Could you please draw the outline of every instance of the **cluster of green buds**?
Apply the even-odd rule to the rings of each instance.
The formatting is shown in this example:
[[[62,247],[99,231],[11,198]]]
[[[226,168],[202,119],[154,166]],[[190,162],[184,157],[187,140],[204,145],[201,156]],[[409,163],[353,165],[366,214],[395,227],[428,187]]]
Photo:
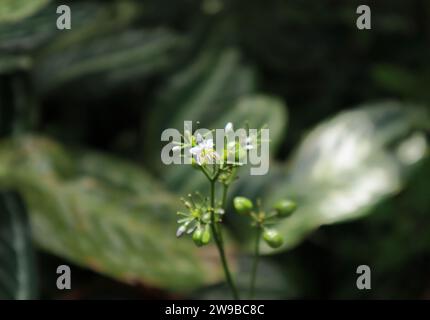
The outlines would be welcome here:
[[[212,208],[209,203],[209,199],[201,196],[197,191],[194,195],[189,194],[187,198],[180,198],[187,210],[186,212],[176,212],[179,217],[178,222],[179,226],[176,233],[176,237],[180,237],[184,234],[192,234],[192,239],[197,246],[203,246],[209,244],[211,240],[211,235],[210,224],[212,223],[211,218],[211,213],[214,212],[215,222],[221,222],[224,210],[220,208]]]
[[[261,229],[263,233],[263,239],[271,248],[278,248],[283,244],[284,240],[277,230],[272,227],[281,220],[288,217],[296,210],[297,206],[294,201],[286,199],[278,201],[273,207],[271,211],[267,213],[261,209],[261,205],[259,200],[257,200],[257,207],[255,211],[252,201],[245,197],[234,197],[234,207],[237,213],[248,216],[252,219],[252,226]]]

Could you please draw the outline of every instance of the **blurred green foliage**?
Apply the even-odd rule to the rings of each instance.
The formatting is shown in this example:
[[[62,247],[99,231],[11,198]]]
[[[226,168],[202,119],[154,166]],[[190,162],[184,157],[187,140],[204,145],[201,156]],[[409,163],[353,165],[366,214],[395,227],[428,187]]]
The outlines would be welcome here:
[[[8,299],[33,299],[37,297],[37,276],[34,258],[34,254],[28,220],[26,213],[26,209],[20,196],[14,192],[3,190],[0,194],[0,273],[0,297]]]
[[[187,241],[174,238],[177,197],[204,186],[202,180],[188,167],[164,168],[159,160],[162,129],[181,126],[184,120],[200,121],[202,127],[221,127],[230,120],[239,126],[248,120],[252,128],[267,124],[271,132],[271,166],[269,175],[248,177],[244,169],[233,193],[261,198],[266,205],[286,196],[296,198],[301,208],[281,226],[288,243],[278,253],[264,258],[259,277],[260,298],[326,297],[331,298],[426,298],[429,294],[428,272],[430,265],[428,170],[429,95],[427,86],[430,76],[428,40],[430,3],[421,0],[372,3],[372,31],[358,31],[355,26],[357,1],[245,1],[199,0],[177,1],[157,0],[67,1],[18,0],[0,2],[0,187],[18,191],[27,205],[34,239],[39,248],[76,265],[116,279],[136,287],[163,289],[165,295],[173,293],[196,297],[225,297],[219,267],[213,251],[203,252]],[[227,222],[231,231],[229,253],[238,260],[239,287],[249,272],[249,261],[236,250],[248,248],[251,236],[240,217],[230,216]],[[373,272],[372,292],[359,292],[355,286],[357,265],[369,264]],[[72,7],[72,30],[56,30],[56,5],[66,3]],[[0,205],[1,218],[14,214],[25,222],[24,206],[15,213]],[[41,283],[42,297],[54,298],[58,293]],[[14,297],[20,286],[12,283],[1,297]],[[43,279],[46,256],[40,254],[39,271]],[[12,235],[28,240],[28,231]],[[104,296],[103,288],[87,297]],[[31,252],[15,252],[15,256],[29,256]],[[0,274],[24,271],[9,269]],[[91,278],[108,280],[92,273]]]

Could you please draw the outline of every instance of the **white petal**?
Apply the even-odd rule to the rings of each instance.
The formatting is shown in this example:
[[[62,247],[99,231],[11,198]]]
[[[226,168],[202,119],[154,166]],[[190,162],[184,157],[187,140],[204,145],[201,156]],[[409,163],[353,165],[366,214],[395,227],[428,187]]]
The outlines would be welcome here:
[[[201,147],[198,146],[191,148],[189,151],[191,154],[196,155],[200,154],[202,150],[201,151]]]
[[[181,225],[177,230],[176,235],[176,237],[180,237],[186,230],[186,226],[185,225]]]
[[[203,142],[203,138],[201,134],[199,132],[196,137],[197,143],[202,143]]]
[[[225,127],[225,131],[226,133],[233,132],[233,124],[230,122],[228,122]]]
[[[219,214],[223,215],[225,213],[224,209],[220,208],[219,207],[216,211],[217,214]]]
[[[174,146],[172,149],[173,152],[177,152],[177,151],[181,150],[181,146]]]
[[[214,144],[212,139],[209,139],[205,141],[205,147],[208,148],[213,148]]]
[[[194,225],[190,227],[187,231],[187,234],[191,234],[196,228],[197,226],[195,223]]]

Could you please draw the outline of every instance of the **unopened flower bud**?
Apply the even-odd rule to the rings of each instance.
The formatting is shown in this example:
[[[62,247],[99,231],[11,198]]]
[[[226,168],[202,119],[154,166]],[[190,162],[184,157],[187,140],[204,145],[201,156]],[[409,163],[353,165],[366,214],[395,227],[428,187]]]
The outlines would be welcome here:
[[[263,234],[263,238],[268,245],[272,248],[279,248],[283,243],[283,239],[281,235],[276,230],[272,229],[266,229]]]
[[[297,204],[291,200],[285,199],[286,200],[281,200],[277,202],[274,206],[274,208],[279,216],[284,218],[289,216],[296,210],[297,206]]]
[[[201,243],[202,245],[206,245],[210,242],[211,238],[211,233],[210,229],[209,224],[206,224],[206,225],[202,234],[201,239]]]
[[[245,197],[235,197],[233,203],[234,201],[234,207],[236,211],[240,214],[248,214],[253,208],[253,206],[252,201]]]
[[[201,246],[203,245],[202,241],[203,233],[203,229],[200,227],[198,227],[193,233],[192,238],[195,244],[200,247]]]

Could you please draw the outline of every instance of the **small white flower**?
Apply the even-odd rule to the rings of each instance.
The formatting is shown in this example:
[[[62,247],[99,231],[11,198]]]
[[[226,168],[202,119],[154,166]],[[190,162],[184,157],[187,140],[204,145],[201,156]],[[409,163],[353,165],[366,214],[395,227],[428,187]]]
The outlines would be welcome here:
[[[225,127],[225,129],[224,129],[226,133],[233,132],[233,124],[230,122],[228,122]]]
[[[215,210],[215,214],[216,213],[220,215],[223,215],[225,213],[224,209],[220,208],[218,208]]]
[[[197,134],[197,145],[194,147],[190,149],[190,153],[192,154],[196,161],[198,165],[202,165],[206,163],[210,163],[212,160],[216,160],[220,159],[218,154],[214,149],[214,144],[212,139],[205,139],[199,134]]]

